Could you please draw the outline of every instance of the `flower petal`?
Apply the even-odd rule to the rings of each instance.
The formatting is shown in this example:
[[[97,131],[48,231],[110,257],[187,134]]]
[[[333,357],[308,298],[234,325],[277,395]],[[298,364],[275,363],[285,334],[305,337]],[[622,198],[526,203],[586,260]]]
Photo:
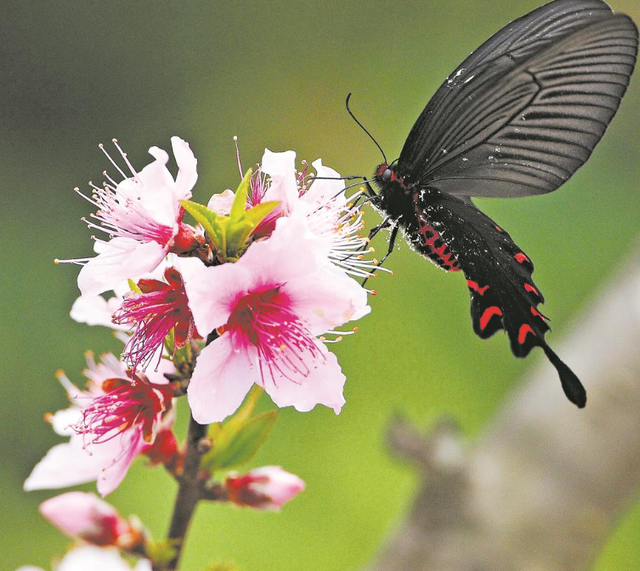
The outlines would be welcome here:
[[[108,549],[89,546],[75,549],[66,554],[56,569],[60,571],[131,571],[131,567],[121,558],[120,553],[118,549]]]
[[[62,436],[71,436],[75,433],[72,427],[82,420],[82,411],[79,407],[74,405],[66,409],[60,410],[48,417],[47,418],[51,424],[54,432]]]
[[[305,322],[313,335],[319,335],[340,326],[349,321],[358,319],[369,313],[371,309],[367,304],[367,292],[356,281],[348,277],[341,271],[330,271],[326,269],[320,269],[298,280],[291,280],[284,285],[282,289],[289,295],[294,310]]]
[[[298,200],[298,189],[296,177],[295,162],[296,155],[295,151],[276,152],[265,149],[261,165],[262,171],[270,177],[271,183],[263,199],[265,201],[280,201],[279,209],[286,213],[291,212],[295,206]]]
[[[244,264],[236,263],[231,263],[206,268],[200,261],[193,259],[185,259],[180,261],[179,268],[183,278],[189,304],[198,332],[205,337],[214,329],[226,324],[233,308],[239,296],[246,292],[251,282],[252,277],[248,270],[244,268]]]
[[[239,407],[247,393],[253,384],[256,376],[255,368],[252,369],[251,356],[244,352],[236,352],[232,346],[229,334],[224,334],[202,350],[198,358],[188,389],[188,399],[193,417],[198,423],[205,424],[221,421],[234,412]]]
[[[207,205],[207,207],[218,215],[223,216],[228,216],[231,210],[231,207],[235,198],[235,193],[231,190],[227,189],[221,193],[217,193],[212,195]]]
[[[71,442],[56,445],[50,449],[42,460],[36,465],[24,484],[25,491],[61,488],[90,482],[96,479],[104,465],[104,459],[99,455],[90,455],[82,446],[82,438],[77,436],[71,438]]]
[[[277,221],[276,228],[269,239],[253,243],[235,265],[245,268],[250,274],[249,290],[256,287],[279,285],[305,276],[312,272],[318,267],[317,256],[321,255],[322,244],[307,231],[307,226],[304,218],[295,217],[293,218],[282,218]]]
[[[118,437],[104,443],[93,445],[90,450],[94,453],[99,449],[102,457],[108,459],[97,477],[97,489],[101,496],[104,497],[116,489],[125,477],[130,466],[135,459],[144,449],[146,444],[144,441],[140,430],[130,430],[123,433]]]
[[[298,355],[307,360],[306,364],[310,372],[308,376],[299,376],[289,379],[279,379],[277,385],[266,379],[264,388],[278,407],[293,406],[300,412],[306,412],[314,408],[318,403],[333,409],[337,415],[345,402],[343,395],[343,389],[346,379],[340,367],[334,354],[328,351],[322,342],[317,342],[317,347],[324,357],[311,360],[311,354]]]
[[[179,170],[177,175],[175,184],[177,192],[175,197],[179,200],[185,200],[191,197],[191,191],[197,180],[197,160],[188,143],[179,137],[173,136],[171,140],[174,156]]]
[[[344,180],[327,180],[327,178],[333,178],[338,179],[341,175],[335,170],[322,165],[322,159],[318,159],[311,164],[316,170],[318,177],[323,177],[322,179],[313,181],[307,192],[303,195],[302,200],[311,204],[317,207],[324,205],[332,200],[336,200],[342,203],[348,202],[343,192],[345,185]]]
[[[100,253],[85,264],[78,276],[78,285],[82,295],[93,296],[112,289],[128,278],[135,279],[156,268],[162,261],[166,253],[164,247],[155,242],[141,243],[130,238],[116,237],[103,246]]]
[[[129,326],[123,325],[117,325],[112,322],[112,316],[119,308],[123,300],[117,297],[112,297],[106,301],[101,295],[91,296],[83,296],[77,298],[72,307],[70,314],[71,318],[80,323],[85,323],[91,326],[100,325],[116,330],[127,330]]]

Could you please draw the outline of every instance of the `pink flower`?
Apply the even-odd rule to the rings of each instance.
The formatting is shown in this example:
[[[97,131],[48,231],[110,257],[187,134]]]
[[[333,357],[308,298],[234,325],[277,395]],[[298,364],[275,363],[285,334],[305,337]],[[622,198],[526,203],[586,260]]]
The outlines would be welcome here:
[[[155,160],[137,173],[114,139],[114,141],[132,175],[128,178],[111,157],[107,155],[124,180],[118,183],[109,177],[102,188],[92,184],[93,196],[87,199],[99,209],[92,217],[98,222],[88,222],[89,226],[107,233],[111,239],[107,242],[98,241],[95,248],[98,254],[95,258],[69,261],[84,264],[78,278],[78,285],[83,295],[95,295],[113,288],[127,278],[135,279],[157,267],[169,252],[182,253],[199,247],[199,238],[194,229],[182,222],[184,211],[179,201],[189,199],[197,178],[196,166],[197,162],[187,143],[178,137],[172,137],[172,145],[179,171],[175,181],[166,166],[169,154],[154,146],[149,151]]]
[[[163,372],[172,372],[174,367],[163,360],[158,371],[150,371],[148,376],[140,374],[130,376],[121,362],[111,354],[103,355],[101,363],[96,363],[90,353],[87,358],[88,368],[84,373],[89,378],[86,391],[78,390],[61,371],[57,376],[65,388],[72,403],[71,407],[49,416],[49,420],[57,433],[69,437],[69,442],[54,446],[36,466],[24,484],[25,491],[65,487],[96,480],[99,493],[104,496],[113,491],[121,483],[134,459],[141,454],[146,453],[154,448],[157,434],[170,428],[173,422],[171,401],[172,390],[163,376]]]
[[[277,466],[267,466],[252,470],[244,475],[227,477],[224,483],[229,501],[241,506],[246,506],[261,510],[279,510],[281,506],[292,499],[305,488],[305,483],[297,476],[288,472]]]
[[[121,516],[114,507],[98,498],[94,494],[81,492],[70,492],[52,498],[42,503],[39,508],[42,515],[61,531],[73,539],[77,538],[100,547],[113,546],[125,550],[129,550],[142,542],[144,538],[140,529],[134,527]]]
[[[118,550],[114,548],[102,548],[91,546],[85,546],[69,551],[55,568],[55,571],[132,571],[130,565],[123,560]],[[140,559],[136,565],[133,571],[152,571],[151,561],[144,559]],[[16,571],[43,571],[41,568],[30,566],[23,566]]]
[[[155,354],[160,360],[165,339],[170,332],[174,331],[175,348],[183,348],[188,341],[198,336],[189,306],[181,275],[173,266],[165,271],[165,282],[153,279],[142,279],[137,283],[141,293],[130,292],[126,294],[121,306],[115,313],[113,318],[114,324],[133,326],[133,333],[126,346],[123,358],[134,370],[147,367]]]
[[[275,152],[265,149],[261,165],[251,178],[251,191],[247,201],[247,208],[264,201],[279,201],[279,206],[269,214],[253,232],[254,238],[269,236],[279,218],[290,216],[306,218],[309,230],[323,240],[327,261],[356,278],[370,277],[377,268],[376,260],[366,259],[368,240],[360,234],[364,224],[363,217],[359,207],[352,206],[352,202],[360,196],[360,192],[346,198],[344,183],[336,171],[323,165],[320,158],[312,163],[319,178],[307,176],[306,166],[302,173],[295,169],[295,151]],[[209,208],[218,214],[225,215],[229,213],[234,195],[232,191],[228,190],[220,194],[213,195],[208,204]]]
[[[335,357],[317,337],[368,313],[366,291],[342,272],[328,270],[322,265],[323,247],[319,240],[308,233],[303,220],[282,218],[270,238],[253,243],[237,263],[206,267],[194,260],[185,260],[181,267],[192,313],[199,332],[204,336],[217,329],[219,336],[201,351],[189,386],[188,395],[193,417],[202,424],[219,421],[235,411],[253,384],[261,384],[279,407],[292,405],[299,411],[309,411],[317,404],[324,404],[338,413],[344,403],[342,392],[345,379]]]
[[[70,314],[71,318],[78,323],[85,323],[91,326],[99,325],[118,330],[127,330],[127,326],[114,325],[112,321],[113,314],[118,310],[122,302],[120,297],[116,296],[106,299],[99,295],[94,296],[81,296],[77,298],[72,307]]]

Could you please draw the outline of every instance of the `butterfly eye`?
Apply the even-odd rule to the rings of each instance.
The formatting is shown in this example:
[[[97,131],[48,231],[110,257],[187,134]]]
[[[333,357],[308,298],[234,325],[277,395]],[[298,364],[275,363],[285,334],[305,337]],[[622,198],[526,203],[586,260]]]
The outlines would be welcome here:
[[[387,182],[391,180],[392,178],[392,172],[390,168],[386,168],[381,177],[383,182]]]

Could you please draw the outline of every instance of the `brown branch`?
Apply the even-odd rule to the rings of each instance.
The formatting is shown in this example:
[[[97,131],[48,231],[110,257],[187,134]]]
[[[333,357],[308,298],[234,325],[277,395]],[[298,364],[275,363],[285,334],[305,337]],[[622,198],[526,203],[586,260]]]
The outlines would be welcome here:
[[[559,352],[583,381],[590,395],[586,410],[578,410],[565,400],[554,369],[542,360],[475,444],[466,450],[464,441],[449,425],[438,426],[428,438],[419,436],[412,427],[397,423],[389,430],[394,449],[417,465],[422,480],[411,512],[368,571],[514,571],[533,569],[537,571],[584,571],[591,568],[601,547],[622,514],[628,508],[640,484],[640,270],[640,251],[580,317]]]
[[[186,444],[183,472],[178,478],[179,486],[169,531],[168,538],[176,550],[175,555],[166,568],[167,571],[173,571],[177,569],[188,529],[197,504],[201,498],[202,482],[200,475],[200,463],[204,451],[202,444],[205,439],[207,427],[199,424],[191,417]]]

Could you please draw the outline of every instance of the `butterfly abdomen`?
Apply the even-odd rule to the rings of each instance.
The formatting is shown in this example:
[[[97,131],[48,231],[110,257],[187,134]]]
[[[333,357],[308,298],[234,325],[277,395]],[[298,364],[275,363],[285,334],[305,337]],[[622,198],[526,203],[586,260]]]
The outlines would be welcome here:
[[[411,219],[407,225],[405,233],[413,248],[435,264],[446,271],[460,271],[461,267],[455,255],[451,251],[449,245],[443,238],[441,234],[432,224],[419,206],[418,193],[416,192],[413,200],[415,211],[415,218]]]

